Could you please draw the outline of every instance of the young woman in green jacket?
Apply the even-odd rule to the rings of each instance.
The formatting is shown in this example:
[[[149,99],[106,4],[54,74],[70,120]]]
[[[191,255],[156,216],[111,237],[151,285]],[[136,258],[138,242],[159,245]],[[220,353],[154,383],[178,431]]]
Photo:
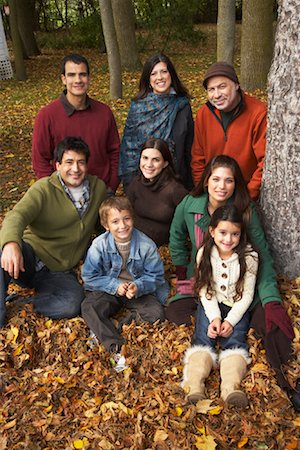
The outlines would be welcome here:
[[[173,263],[176,267],[177,283],[177,293],[171,300],[166,310],[167,319],[178,324],[191,324],[191,317],[196,311],[196,303],[193,290],[193,277],[197,250],[201,246],[204,234],[207,230],[211,215],[218,207],[230,202],[236,205],[243,213],[249,238],[255,249],[259,253],[260,263],[255,296],[252,306],[252,317],[251,326],[263,340],[268,360],[276,372],[278,383],[289,395],[296,410],[300,412],[300,393],[293,389],[289,384],[281,369],[292,357],[292,341],[294,334],[290,319],[282,304],[282,300],[278,289],[275,269],[263,229],[258,216],[255,205],[250,199],[245,181],[238,164],[233,158],[225,155],[218,155],[208,163],[197,187],[177,206],[170,230],[170,251]],[[186,242],[189,237],[191,245]]]

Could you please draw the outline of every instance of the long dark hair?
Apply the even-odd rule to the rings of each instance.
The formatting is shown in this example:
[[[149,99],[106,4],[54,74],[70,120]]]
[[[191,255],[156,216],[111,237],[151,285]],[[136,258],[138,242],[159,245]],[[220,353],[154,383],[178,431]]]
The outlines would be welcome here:
[[[238,254],[240,269],[239,279],[236,284],[236,293],[234,297],[234,301],[238,301],[242,298],[244,283],[244,277],[247,269],[246,260],[248,239],[245,225],[242,213],[238,209],[234,204],[227,204],[216,209],[212,215],[209,227],[205,235],[202,246],[203,250],[201,261],[197,270],[196,269],[195,291],[198,297],[200,289],[206,286],[206,298],[211,299],[214,292],[213,286],[212,285],[213,277],[211,261],[211,252],[214,245],[214,240],[210,232],[210,231],[215,229],[221,221],[227,221],[235,224],[240,227],[240,240],[238,245],[234,248],[234,252]]]
[[[217,155],[208,162],[205,168],[200,180],[198,184],[191,193],[192,197],[197,197],[207,192],[208,181],[214,170],[219,167],[225,167],[230,169],[234,177],[235,182],[235,186],[233,196],[233,204],[237,207],[240,212],[250,214],[249,207],[251,200],[248,191],[246,183],[243,176],[240,168],[236,160],[226,155]]]
[[[160,53],[152,56],[144,64],[139,84],[139,91],[134,100],[136,101],[140,99],[145,98],[152,90],[150,83],[150,76],[152,72],[155,65],[161,62],[165,63],[170,74],[172,82],[172,86],[178,96],[183,96],[190,97],[187,89],[180,80],[178,76],[174,66],[170,59],[164,54]]]
[[[148,148],[152,148],[158,150],[161,154],[163,159],[168,162],[168,166],[164,169],[162,170],[167,171],[169,179],[173,178],[177,180],[177,181],[181,181],[181,180],[180,176],[176,174],[173,159],[167,143],[167,142],[162,139],[156,138],[150,138],[144,142],[141,147],[140,155],[140,159],[143,151]]]

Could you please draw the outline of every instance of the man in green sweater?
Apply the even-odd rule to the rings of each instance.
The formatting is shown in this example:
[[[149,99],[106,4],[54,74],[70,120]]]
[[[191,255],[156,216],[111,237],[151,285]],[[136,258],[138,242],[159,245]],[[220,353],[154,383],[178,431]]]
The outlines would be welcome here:
[[[67,137],[57,145],[55,152],[56,167],[57,171],[50,176],[41,179],[34,183],[12,210],[5,217],[0,233],[1,255],[0,282],[0,326],[4,326],[6,313],[5,302],[8,286],[12,279],[19,285],[36,289],[36,295],[30,299],[37,313],[56,319],[70,318],[80,314],[81,303],[85,295],[73,270],[85,253],[98,220],[99,206],[106,197],[106,187],[104,182],[95,176],[87,175],[87,164],[90,153],[88,146],[82,139],[75,137]]]

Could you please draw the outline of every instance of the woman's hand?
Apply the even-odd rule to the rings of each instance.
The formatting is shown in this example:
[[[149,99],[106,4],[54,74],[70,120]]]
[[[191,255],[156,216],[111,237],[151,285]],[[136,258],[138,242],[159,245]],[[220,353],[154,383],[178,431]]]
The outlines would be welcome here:
[[[220,318],[216,318],[209,324],[207,333],[208,337],[213,338],[211,339],[216,339],[220,333],[221,327],[221,320]]]
[[[220,336],[226,338],[230,336],[231,335],[233,331],[233,327],[228,321],[224,320],[225,321],[221,324],[220,335]]]

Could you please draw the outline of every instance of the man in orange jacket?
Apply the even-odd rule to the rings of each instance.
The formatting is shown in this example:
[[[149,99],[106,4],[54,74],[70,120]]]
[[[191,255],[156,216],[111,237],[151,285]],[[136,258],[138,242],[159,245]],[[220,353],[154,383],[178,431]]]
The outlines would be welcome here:
[[[252,199],[256,200],[259,196],[266,142],[266,116],[267,112],[266,105],[260,101],[246,94],[241,90],[238,78],[233,66],[225,62],[217,62],[209,67],[204,77],[203,84],[207,91],[208,99],[207,103],[198,110],[195,123],[195,127],[191,166],[195,187],[199,181],[205,166],[210,159],[219,154],[223,154],[233,157],[239,163],[244,177],[248,185],[248,189]]]

